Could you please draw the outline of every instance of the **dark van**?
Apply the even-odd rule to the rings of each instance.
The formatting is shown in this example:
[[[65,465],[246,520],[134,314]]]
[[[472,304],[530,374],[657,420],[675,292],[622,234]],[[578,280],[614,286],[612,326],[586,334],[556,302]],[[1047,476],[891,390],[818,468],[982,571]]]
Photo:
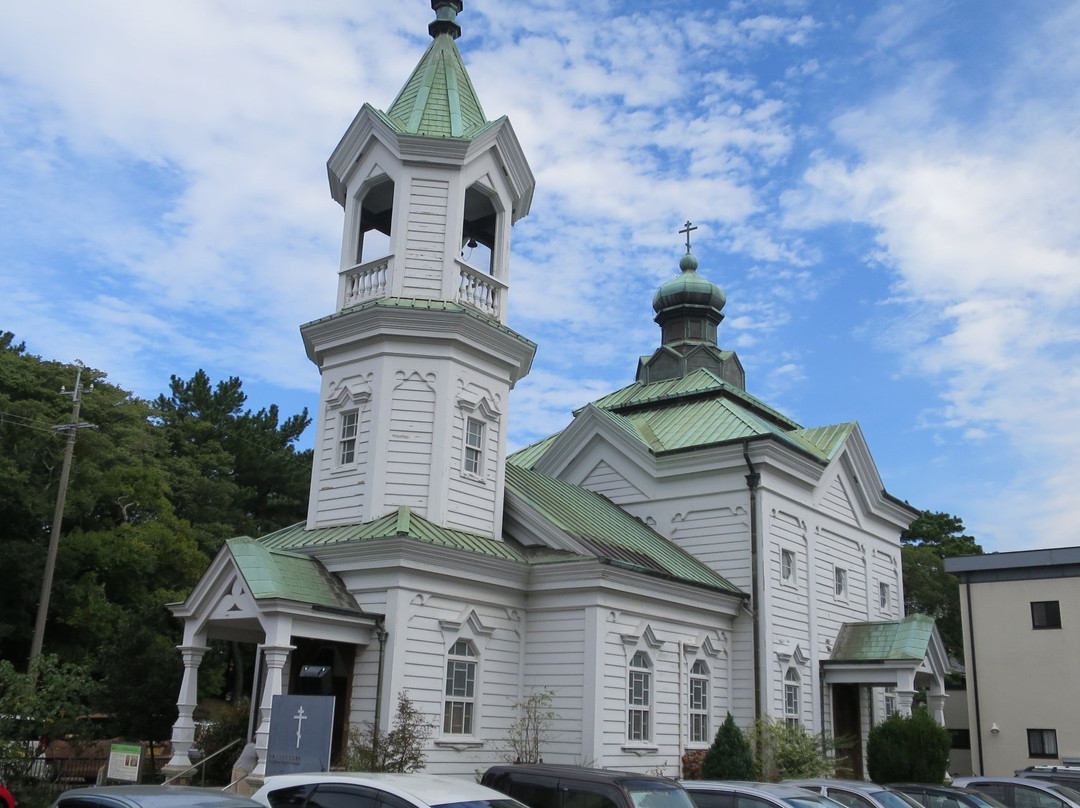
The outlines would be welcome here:
[[[676,780],[630,772],[565,765],[541,764],[495,765],[486,771],[481,780],[481,784],[495,789],[524,803],[531,808],[695,808],[689,796]]]

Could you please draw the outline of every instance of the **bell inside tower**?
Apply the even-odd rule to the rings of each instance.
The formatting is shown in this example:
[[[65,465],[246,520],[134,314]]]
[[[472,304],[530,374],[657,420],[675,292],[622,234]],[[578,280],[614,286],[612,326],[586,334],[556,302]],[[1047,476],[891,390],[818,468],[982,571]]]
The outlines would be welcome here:
[[[492,200],[482,188],[474,185],[466,190],[464,204],[464,217],[462,229],[461,256],[464,262],[489,274],[493,273],[493,260],[497,219],[497,212]]]
[[[362,264],[390,254],[390,237],[393,214],[394,182],[388,178],[384,178],[366,191],[360,203],[360,217],[356,256],[356,264]]]

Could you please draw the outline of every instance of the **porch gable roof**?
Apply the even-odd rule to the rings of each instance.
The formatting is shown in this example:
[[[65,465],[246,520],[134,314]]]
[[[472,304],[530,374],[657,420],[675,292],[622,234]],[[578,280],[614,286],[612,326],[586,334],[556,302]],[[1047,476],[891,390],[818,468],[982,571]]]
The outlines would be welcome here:
[[[272,549],[259,541],[246,537],[237,537],[225,543],[254,600],[281,599],[362,614],[361,610],[340,579],[333,575],[316,559],[305,555]]]

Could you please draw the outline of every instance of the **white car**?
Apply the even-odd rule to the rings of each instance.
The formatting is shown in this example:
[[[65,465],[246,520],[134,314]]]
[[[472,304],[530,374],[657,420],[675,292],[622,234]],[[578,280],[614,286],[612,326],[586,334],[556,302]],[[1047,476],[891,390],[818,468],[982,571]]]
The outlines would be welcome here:
[[[268,808],[526,808],[523,804],[495,790],[478,784],[473,778],[414,774],[355,772],[289,774],[269,776],[261,788],[252,795],[252,799]]]

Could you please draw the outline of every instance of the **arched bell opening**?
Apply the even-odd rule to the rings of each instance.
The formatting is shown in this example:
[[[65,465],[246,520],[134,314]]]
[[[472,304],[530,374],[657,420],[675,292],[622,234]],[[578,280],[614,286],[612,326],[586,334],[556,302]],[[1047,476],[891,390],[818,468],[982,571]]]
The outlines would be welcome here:
[[[472,186],[465,192],[464,218],[462,227],[461,256],[464,262],[489,274],[494,274],[494,260],[498,215],[496,207],[488,193],[478,186]]]
[[[390,238],[393,215],[394,191],[394,181],[388,178],[384,178],[366,190],[360,202],[360,217],[355,260],[357,264],[362,264],[390,254]]]

